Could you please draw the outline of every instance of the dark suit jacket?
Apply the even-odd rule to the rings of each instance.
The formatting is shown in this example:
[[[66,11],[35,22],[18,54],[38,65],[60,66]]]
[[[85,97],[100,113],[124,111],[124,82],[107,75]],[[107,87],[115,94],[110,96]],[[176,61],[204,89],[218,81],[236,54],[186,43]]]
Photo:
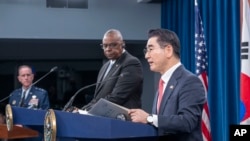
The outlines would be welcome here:
[[[27,97],[24,101],[24,103],[23,107],[27,108],[31,105],[29,105],[29,101],[30,101],[33,95],[35,95],[38,100],[38,107],[36,108],[45,110],[49,109],[50,106],[49,101],[48,94],[46,90],[33,86],[32,86]],[[9,100],[9,104],[12,106],[19,106],[19,105],[21,98],[22,92],[22,88],[21,88],[14,90],[11,94],[11,96]]]
[[[94,97],[92,101],[81,109],[85,109],[89,110],[100,98],[104,98],[110,101],[128,108],[141,108],[141,97],[143,81],[143,76],[142,67],[140,61],[135,57],[130,54],[126,51],[121,55],[121,57],[120,58],[116,60],[111,69],[105,78],[103,80],[103,76],[109,64],[109,62],[105,63],[100,70],[98,75],[97,82],[98,83],[99,83],[96,87]],[[99,82],[104,81],[103,84]]]
[[[160,106],[160,110],[158,116],[158,131],[159,135],[166,135],[173,140],[178,141],[202,141],[201,123],[201,119],[203,106],[206,100],[205,93],[203,85],[201,81],[198,77],[187,70],[181,65],[175,70],[170,79],[165,89],[163,98]],[[152,110],[154,115],[156,113],[156,103],[158,94],[156,94]]]

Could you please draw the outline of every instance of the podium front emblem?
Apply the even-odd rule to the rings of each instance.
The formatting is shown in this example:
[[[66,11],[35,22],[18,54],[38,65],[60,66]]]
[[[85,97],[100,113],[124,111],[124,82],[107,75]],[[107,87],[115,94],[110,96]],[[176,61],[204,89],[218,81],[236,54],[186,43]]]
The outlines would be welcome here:
[[[44,141],[56,141],[56,121],[55,114],[53,109],[49,109],[46,113],[44,123]]]
[[[8,132],[9,130],[10,132],[13,128],[13,116],[12,109],[10,104],[7,104],[5,108],[6,122]]]

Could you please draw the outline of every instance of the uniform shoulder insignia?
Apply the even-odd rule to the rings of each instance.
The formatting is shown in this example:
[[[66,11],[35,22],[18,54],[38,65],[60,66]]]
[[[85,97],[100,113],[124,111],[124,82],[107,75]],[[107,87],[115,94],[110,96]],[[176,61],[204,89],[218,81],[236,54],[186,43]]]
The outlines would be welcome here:
[[[12,93],[15,93],[22,92],[22,89],[20,87],[19,89],[15,89]]]
[[[41,88],[35,87],[36,90],[41,91],[45,91],[45,90]]]
[[[22,90],[19,88],[14,90],[13,90],[10,95],[17,95],[21,94]]]

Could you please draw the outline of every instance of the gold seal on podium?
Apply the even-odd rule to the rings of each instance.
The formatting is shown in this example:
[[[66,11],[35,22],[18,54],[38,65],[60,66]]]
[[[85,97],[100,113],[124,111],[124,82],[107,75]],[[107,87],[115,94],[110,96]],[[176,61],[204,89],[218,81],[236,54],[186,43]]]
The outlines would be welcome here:
[[[12,109],[10,104],[7,104],[5,108],[6,122],[8,132],[9,130],[10,132],[13,128],[13,116]]]
[[[56,141],[56,121],[55,114],[53,109],[49,109],[46,113],[45,117],[44,126],[44,141]]]

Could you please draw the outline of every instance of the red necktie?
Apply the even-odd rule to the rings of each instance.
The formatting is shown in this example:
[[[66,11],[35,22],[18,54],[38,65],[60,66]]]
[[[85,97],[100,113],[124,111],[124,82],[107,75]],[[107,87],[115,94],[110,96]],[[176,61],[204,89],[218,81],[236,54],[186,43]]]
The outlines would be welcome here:
[[[159,110],[161,102],[163,95],[163,87],[164,81],[161,79],[160,78],[158,89],[158,93],[159,91],[158,96],[157,107],[157,111],[159,114]]]

